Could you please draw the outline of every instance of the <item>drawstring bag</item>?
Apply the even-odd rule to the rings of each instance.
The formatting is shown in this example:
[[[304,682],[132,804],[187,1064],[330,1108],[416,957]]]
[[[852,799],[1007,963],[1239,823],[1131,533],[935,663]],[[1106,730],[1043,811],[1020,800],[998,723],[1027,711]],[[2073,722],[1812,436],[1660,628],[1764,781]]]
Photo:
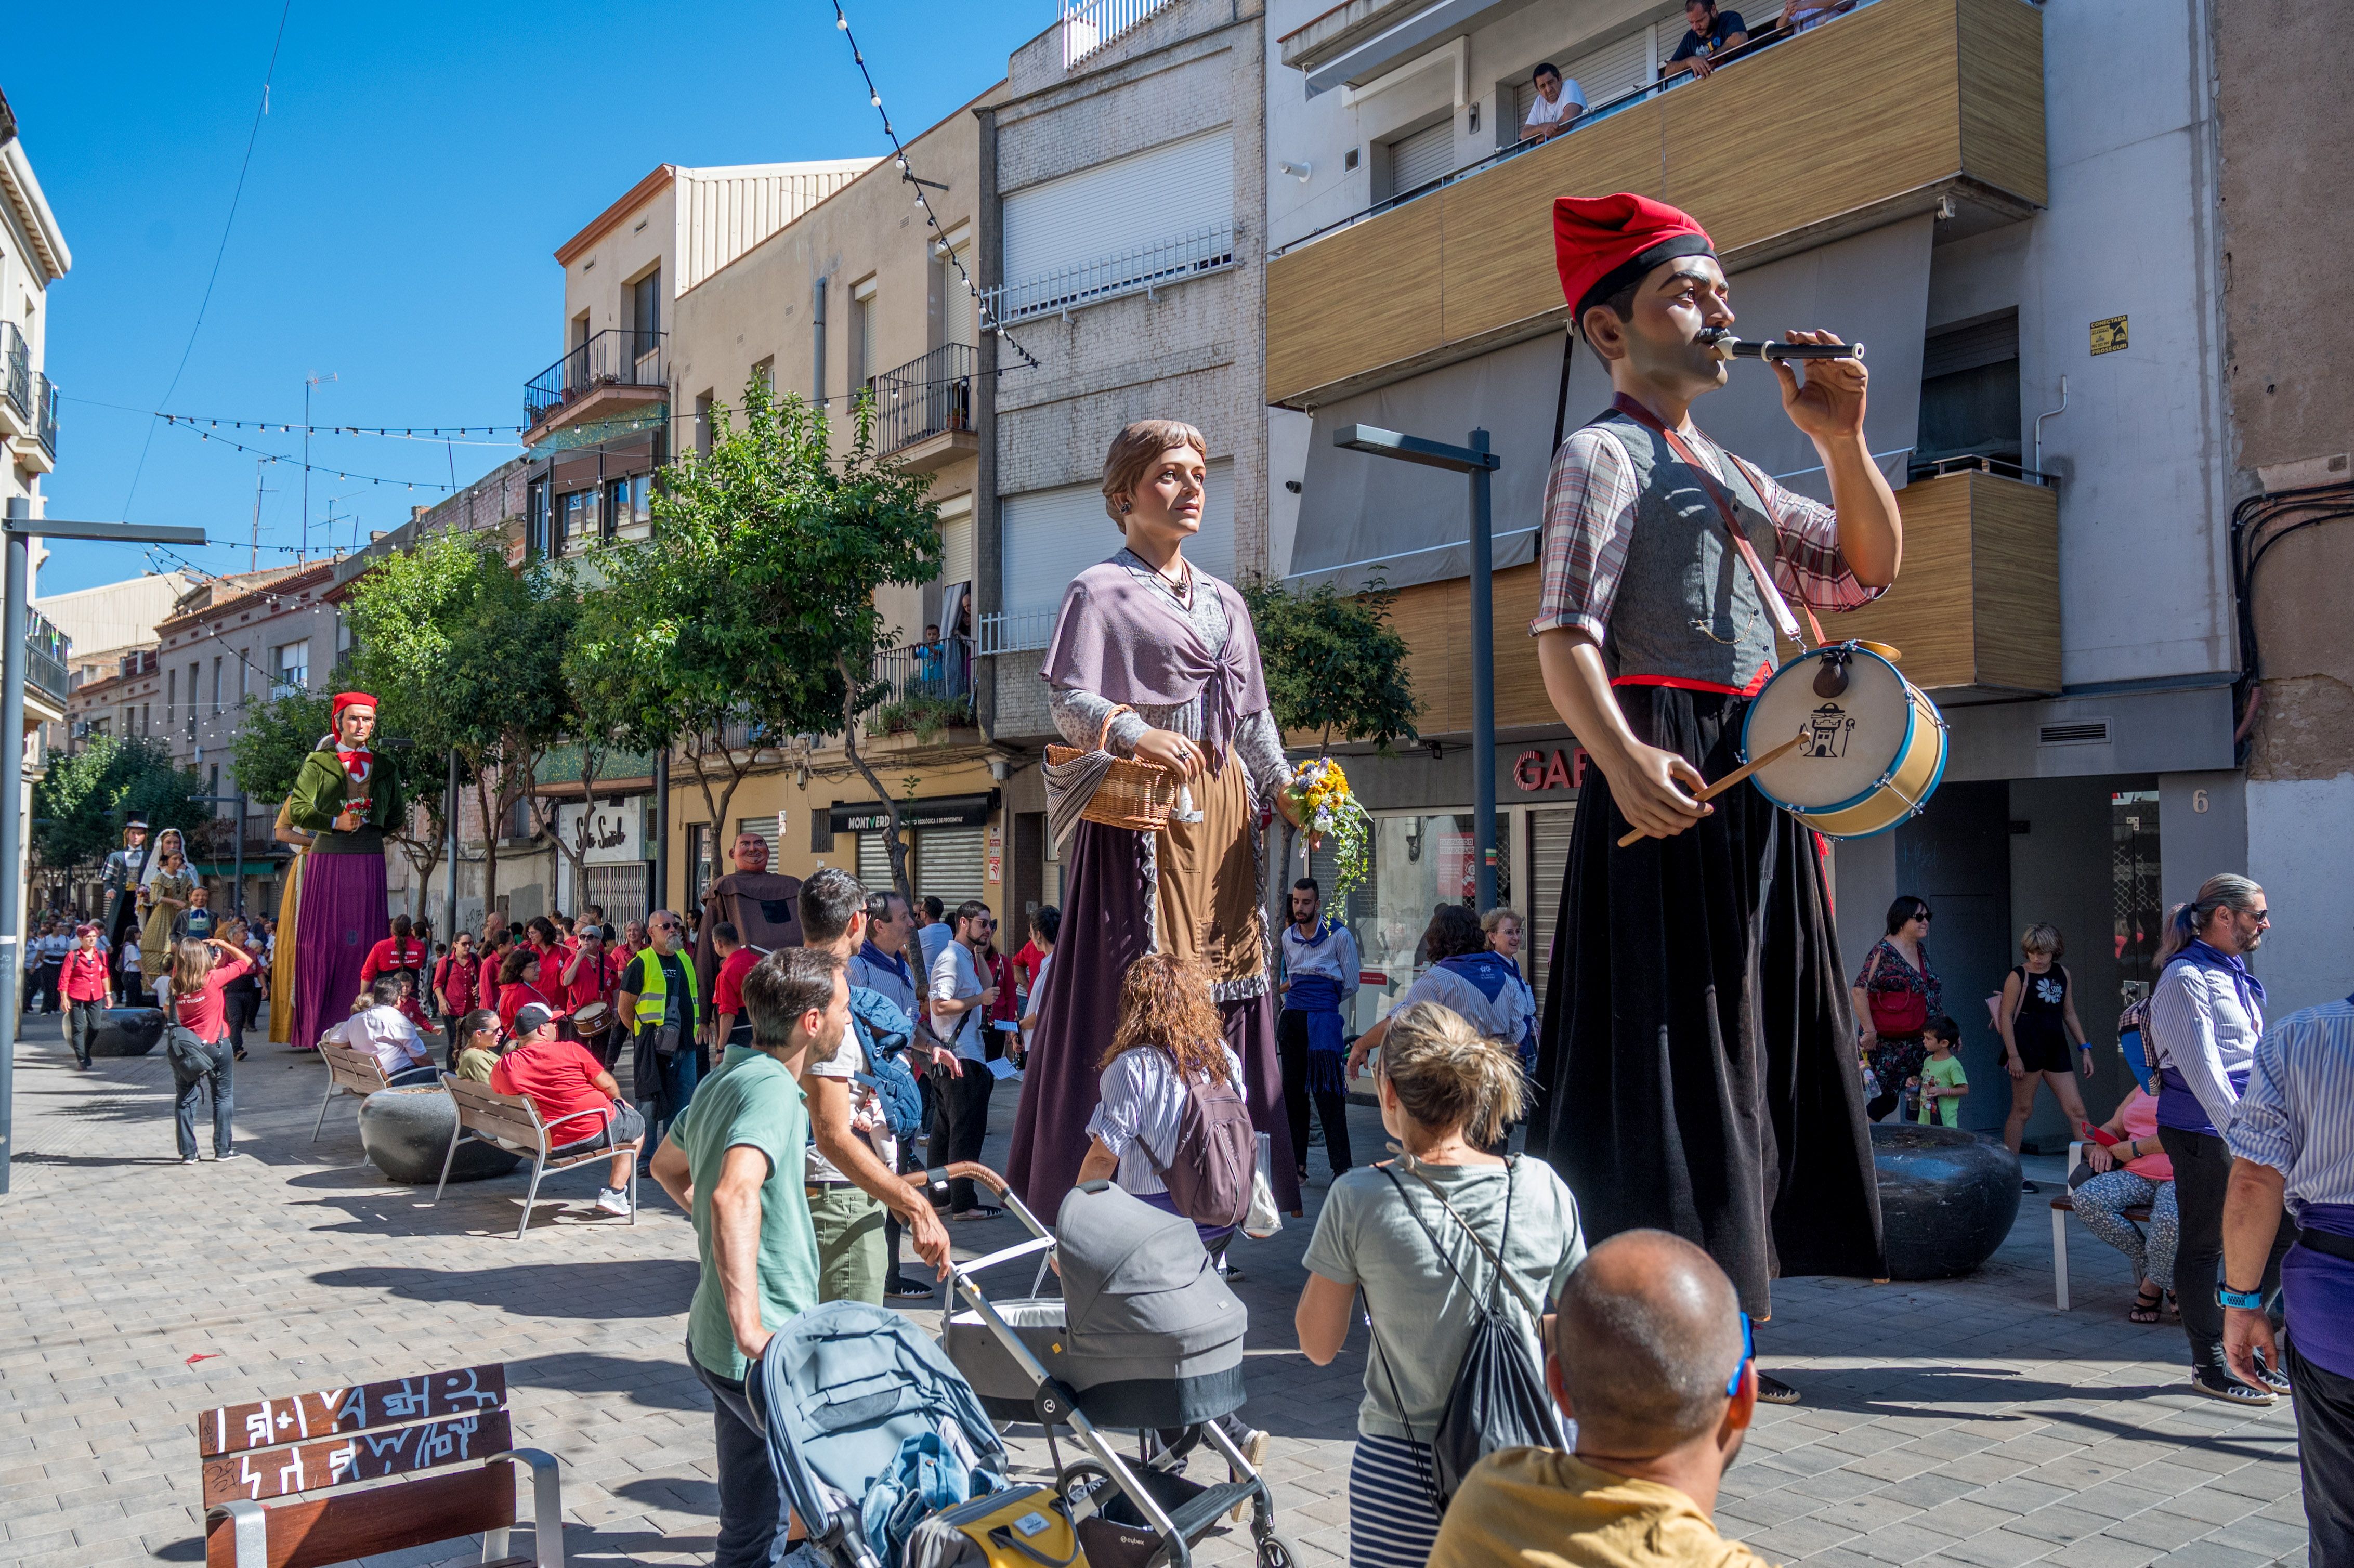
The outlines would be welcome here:
[[[1510,1446],[1568,1447],[1555,1409],[1522,1334],[1507,1318],[1507,1290],[1539,1325],[1543,1316],[1510,1278],[1501,1257],[1508,1245],[1514,1174],[1521,1157],[1512,1157],[1506,1164],[1507,1196],[1499,1243],[1492,1250],[1428,1179],[1414,1172],[1469,1234],[1496,1271],[1484,1302],[1415,1208],[1390,1164],[1379,1166],[1431,1243],[1435,1253],[1473,1301],[1473,1329],[1430,1443],[1435,1475],[1426,1468],[1422,1477],[1435,1513],[1442,1515],[1472,1467],[1489,1453]],[[1404,1405],[1378,1339],[1374,1346],[1403,1420]]]

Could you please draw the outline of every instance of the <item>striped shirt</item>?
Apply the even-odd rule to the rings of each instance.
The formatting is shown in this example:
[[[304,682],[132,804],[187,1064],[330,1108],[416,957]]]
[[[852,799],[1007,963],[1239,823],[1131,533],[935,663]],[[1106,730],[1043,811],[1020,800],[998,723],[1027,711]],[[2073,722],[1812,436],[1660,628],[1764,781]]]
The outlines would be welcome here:
[[[2354,1205],[2354,996],[2296,1012],[2267,1031],[2255,1050],[2248,1081],[2229,1129],[2228,1141],[2233,1155],[2283,1172],[2288,1210],[2296,1217],[2310,1205]]]
[[[1626,563],[1638,498],[1635,471],[1620,436],[1604,422],[1573,430],[1558,449],[1548,476],[1544,499],[1542,588],[1537,615],[1529,624],[1532,635],[1560,629],[1575,630],[1602,644]],[[1781,592],[1825,613],[1850,610],[1869,602],[1885,590],[1863,587],[1840,550],[1834,510],[1760,476],[1778,544],[1769,568]],[[1687,433],[1694,453],[1721,485],[1732,466],[1722,449],[1694,428]]]
[[[2215,965],[2179,957],[2168,964],[2151,994],[2146,1041],[2152,1065],[2159,1069],[2159,1126],[2221,1136],[2228,1134],[2264,1024],[2260,997],[2244,977]]]

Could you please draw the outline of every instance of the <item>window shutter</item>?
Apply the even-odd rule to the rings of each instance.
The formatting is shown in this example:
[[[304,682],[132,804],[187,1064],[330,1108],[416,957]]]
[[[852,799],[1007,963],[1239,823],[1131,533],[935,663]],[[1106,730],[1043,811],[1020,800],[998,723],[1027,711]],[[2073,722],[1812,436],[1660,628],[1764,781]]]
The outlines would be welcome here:
[[[780,838],[776,816],[772,813],[765,816],[739,818],[738,835],[748,833],[759,837],[767,843],[769,853],[769,871],[781,873]],[[718,858],[725,863],[732,847],[733,840],[727,844],[718,846]]]
[[[858,835],[856,865],[856,876],[871,893],[890,890],[894,887],[885,834],[869,832]]]
[[[1540,1000],[1546,995],[1549,965],[1559,907],[1558,889],[1564,885],[1575,815],[1575,806],[1536,808],[1529,812],[1531,895],[1526,901],[1524,932],[1528,938],[1524,954],[1533,987]]]
[[[918,830],[914,835],[917,848],[915,883],[917,897],[938,896],[950,910],[966,900],[985,897],[984,828],[977,827],[937,827]]]
[[[943,547],[943,557],[938,580],[944,584],[967,583],[973,581],[975,567],[975,536],[970,496],[961,498],[961,510],[951,512],[952,503],[943,503],[939,523],[939,531]]]
[[[1004,281],[1016,286],[1096,260],[1233,224],[1235,216],[1234,145],[1232,128],[1223,128],[1076,172],[1004,196]],[[1107,213],[1145,214],[1114,230],[1106,226]]]
[[[1391,196],[1405,194],[1452,172],[1454,164],[1454,129],[1451,118],[1389,143]]]

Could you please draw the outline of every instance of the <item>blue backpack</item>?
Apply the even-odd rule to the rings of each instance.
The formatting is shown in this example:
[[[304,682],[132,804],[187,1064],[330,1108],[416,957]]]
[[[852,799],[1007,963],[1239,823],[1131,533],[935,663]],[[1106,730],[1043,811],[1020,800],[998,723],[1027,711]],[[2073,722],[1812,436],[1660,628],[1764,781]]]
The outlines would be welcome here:
[[[923,1128],[922,1100],[916,1078],[904,1055],[915,1034],[915,1026],[902,1008],[883,994],[865,987],[851,988],[851,1012],[869,1069],[854,1075],[856,1081],[875,1090],[893,1137],[902,1140],[909,1139]]]

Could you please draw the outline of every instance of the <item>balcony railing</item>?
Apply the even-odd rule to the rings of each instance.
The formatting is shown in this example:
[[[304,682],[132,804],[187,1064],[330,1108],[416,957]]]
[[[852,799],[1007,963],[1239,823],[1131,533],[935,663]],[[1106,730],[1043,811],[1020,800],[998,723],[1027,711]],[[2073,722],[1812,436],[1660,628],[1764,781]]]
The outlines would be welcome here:
[[[27,610],[27,679],[33,685],[64,704],[71,689],[69,638],[37,611]]]
[[[57,448],[59,393],[56,385],[39,372],[33,375],[34,416],[39,445],[53,461]]]
[[[1010,612],[989,612],[979,617],[976,653],[983,656],[1041,650],[1048,646],[1058,610],[1034,610]]]
[[[1010,283],[982,292],[987,322],[1009,324],[1140,292],[1146,292],[1235,266],[1235,230],[1229,225],[1210,228],[1031,280]]]
[[[1073,69],[1169,4],[1171,0],[1063,0],[1062,21],[1066,69]]]
[[[949,343],[910,363],[875,377],[873,385],[877,450],[885,454],[899,451],[922,440],[947,433],[973,429],[971,391],[976,353],[970,345]]]
[[[31,368],[29,345],[16,323],[0,322],[0,392],[14,408],[19,419],[29,421],[33,416],[33,373]]]
[[[525,384],[525,410],[527,424],[534,424],[587,393],[607,387],[666,387],[663,334],[623,329],[610,329],[595,334]]]
[[[925,737],[943,728],[970,725],[972,712],[972,647],[965,638],[952,637],[878,652],[872,669],[875,681],[883,688],[879,703],[867,710],[864,723],[869,735],[914,734]]]

